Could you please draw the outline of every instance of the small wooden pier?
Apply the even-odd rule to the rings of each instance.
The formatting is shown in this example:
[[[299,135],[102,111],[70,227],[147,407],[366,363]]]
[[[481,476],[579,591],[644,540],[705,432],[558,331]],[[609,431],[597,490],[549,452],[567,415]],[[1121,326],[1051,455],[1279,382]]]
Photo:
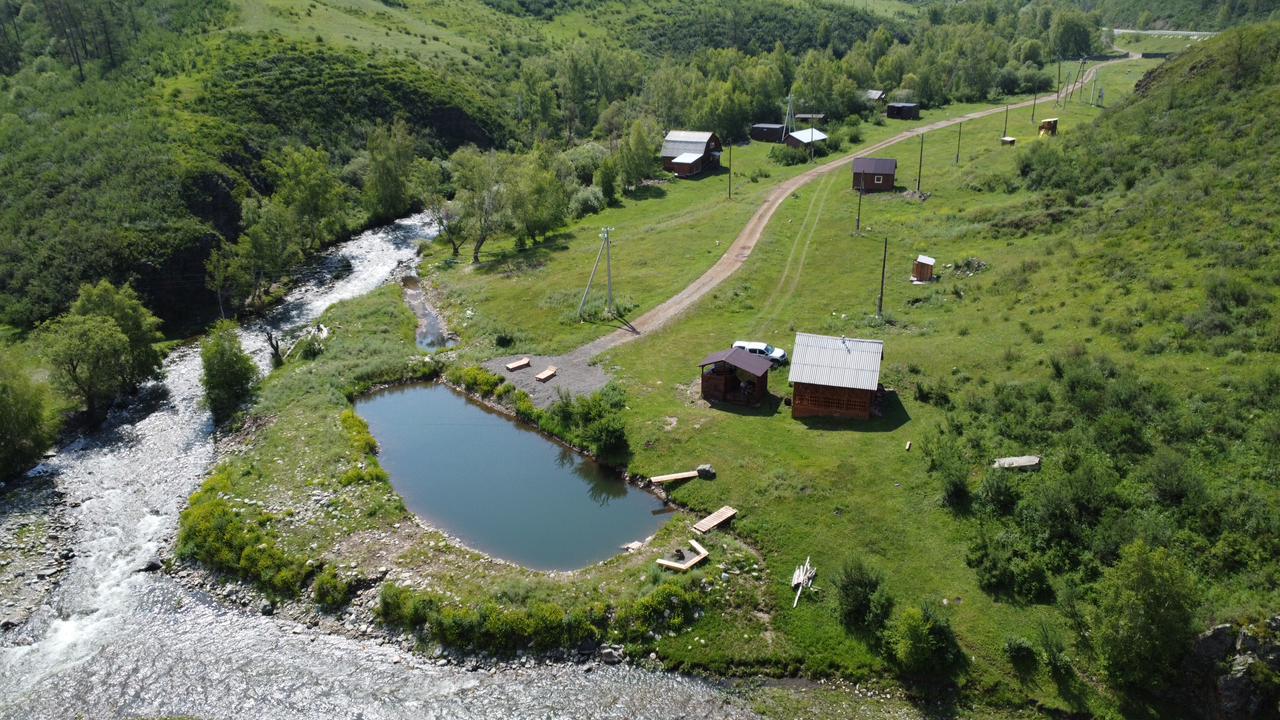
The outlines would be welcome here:
[[[695,552],[691,554],[686,553],[685,558],[681,561],[660,558],[656,560],[657,564],[662,567],[680,572],[686,572],[703,561],[709,556],[709,552],[695,540],[690,539],[689,544]]]
[[[700,476],[697,470],[682,472],[657,476],[650,478],[650,482],[657,485],[662,485],[679,481],[693,479]]]
[[[730,506],[724,506],[694,525],[691,529],[700,534],[705,534],[733,518],[737,513],[736,509]]]

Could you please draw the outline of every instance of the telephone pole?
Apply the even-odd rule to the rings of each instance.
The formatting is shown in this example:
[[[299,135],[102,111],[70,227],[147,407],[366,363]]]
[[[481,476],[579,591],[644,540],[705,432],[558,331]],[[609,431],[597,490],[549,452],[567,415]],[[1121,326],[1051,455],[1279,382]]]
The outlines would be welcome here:
[[[1004,119],[1004,130],[1001,138],[1008,137],[1008,124],[1010,107],[1009,104],[1006,104],[1006,111]]]
[[[921,184],[923,163],[924,141],[925,133],[921,131],[920,138],[921,142],[920,143],[919,160],[917,178],[917,193],[921,194]]]
[[[884,246],[882,260],[882,274],[880,292],[877,308],[877,318],[883,320],[883,305],[887,264],[887,247],[888,235],[886,232],[884,240]]]
[[[955,160],[955,164],[959,164],[960,160],[961,148],[961,144],[963,128],[963,122],[958,124],[958,130],[957,147]]]
[[[613,228],[607,227],[602,229],[601,236],[602,242],[585,290],[581,299],[578,311],[578,315],[581,321],[587,299],[602,257],[606,260],[607,287],[607,303],[606,310],[611,317],[614,313],[611,268],[611,247],[610,232]]]

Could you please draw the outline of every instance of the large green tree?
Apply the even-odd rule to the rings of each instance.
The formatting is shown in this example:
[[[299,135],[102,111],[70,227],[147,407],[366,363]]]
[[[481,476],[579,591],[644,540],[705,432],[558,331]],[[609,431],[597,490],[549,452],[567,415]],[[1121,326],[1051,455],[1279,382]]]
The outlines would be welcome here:
[[[81,286],[78,296],[70,308],[70,314],[84,316],[99,316],[111,319],[127,339],[128,348],[125,360],[125,374],[123,379],[126,388],[133,388],[156,375],[160,368],[162,359],[154,344],[164,338],[159,331],[160,321],[142,303],[136,292],[129,286],[115,287],[105,279],[95,284]]]
[[[515,173],[511,204],[514,223],[520,232],[532,242],[566,223],[570,196],[568,189],[555,170],[552,155],[541,145],[535,152],[522,159]]]
[[[1195,578],[1179,559],[1163,548],[1152,548],[1141,540],[1123,548],[1119,562],[1105,573],[1097,588],[1097,603],[1091,618],[1093,639],[1103,662],[1103,666],[1112,684],[1124,690],[1158,691],[1169,681],[1196,632],[1195,614],[1198,605]]]
[[[129,388],[127,378],[130,371],[129,352],[130,344],[129,339],[109,316],[68,314],[47,323],[39,329],[38,342],[43,354],[52,367],[52,380],[58,388],[84,405],[90,420],[99,420],[112,400]]]
[[[1085,15],[1078,11],[1063,11],[1054,15],[1049,35],[1051,48],[1057,57],[1067,59],[1079,58],[1091,54],[1093,47],[1092,27]]]
[[[471,240],[473,248],[472,263],[479,263],[482,248],[489,240],[510,229],[512,224],[511,191],[507,177],[511,159],[494,151],[480,151],[471,145],[457,150],[451,158],[454,185],[456,189],[455,201],[459,207],[463,233]]]
[[[398,119],[389,125],[380,125],[374,128],[368,139],[369,167],[364,189],[365,206],[372,222],[388,222],[407,214],[412,204],[410,183],[414,158],[414,140],[409,128],[403,119]]]
[[[644,180],[652,177],[657,167],[656,156],[660,144],[657,127],[651,119],[641,118],[634,122],[620,145],[618,156],[620,173],[625,187],[636,188]]]
[[[329,154],[323,150],[304,147],[288,147],[281,154],[278,160],[269,164],[278,184],[273,200],[282,204],[292,216],[302,250],[311,252],[333,240],[343,231],[344,186],[330,167]]]
[[[44,414],[46,396],[43,388],[32,380],[29,374],[15,359],[9,351],[0,347],[0,479],[23,469],[41,455],[49,441]]]
[[[258,370],[251,358],[242,348],[235,323],[225,320],[217,323],[201,343],[201,354],[203,370],[202,381],[206,395],[206,401],[216,421],[222,421],[228,417],[251,395],[258,376]]]

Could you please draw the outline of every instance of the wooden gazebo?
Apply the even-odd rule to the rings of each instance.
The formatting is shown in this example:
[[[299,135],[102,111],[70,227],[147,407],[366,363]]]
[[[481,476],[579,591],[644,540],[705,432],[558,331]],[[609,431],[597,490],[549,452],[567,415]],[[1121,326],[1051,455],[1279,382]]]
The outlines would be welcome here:
[[[746,405],[758,405],[768,397],[767,379],[772,365],[770,360],[738,347],[711,354],[699,364],[702,369],[701,386],[703,399],[712,402],[722,402]]]

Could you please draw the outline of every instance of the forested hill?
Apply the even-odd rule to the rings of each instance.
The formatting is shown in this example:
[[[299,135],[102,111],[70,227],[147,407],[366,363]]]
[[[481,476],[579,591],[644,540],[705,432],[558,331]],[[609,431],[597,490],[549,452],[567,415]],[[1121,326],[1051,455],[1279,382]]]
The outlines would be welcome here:
[[[1085,11],[1097,11],[1105,21],[1114,27],[1145,29],[1173,29],[1203,31],[1217,30],[1243,23],[1280,19],[1280,0],[1075,0]]]

